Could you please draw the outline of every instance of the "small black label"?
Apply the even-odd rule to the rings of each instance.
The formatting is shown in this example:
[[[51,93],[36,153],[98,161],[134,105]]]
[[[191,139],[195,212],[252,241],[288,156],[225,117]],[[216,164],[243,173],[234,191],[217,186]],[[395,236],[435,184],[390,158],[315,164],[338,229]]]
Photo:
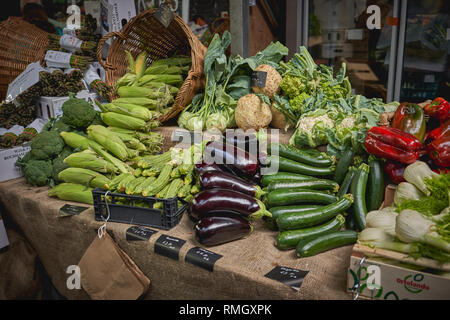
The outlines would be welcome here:
[[[188,251],[186,257],[185,256],[185,261],[212,272],[215,262],[221,258],[222,256],[211,251],[198,247],[194,247]]]
[[[286,267],[278,266],[265,275],[265,277],[281,282],[291,287],[295,290],[299,291],[304,279],[308,273],[308,271],[304,271]]]
[[[157,20],[166,28],[168,27],[174,18],[175,17],[174,13],[171,8],[171,5],[165,2],[157,9],[157,10],[154,15]]]
[[[88,209],[88,207],[77,206],[73,205],[65,204],[64,206],[60,208],[59,212],[58,217],[64,217],[78,215],[82,212]]]
[[[179,251],[186,241],[178,238],[172,237],[166,235],[162,235],[156,240],[154,249],[155,253],[165,256],[172,259],[177,260],[179,259]]]
[[[251,86],[254,87],[265,87],[266,83],[267,76],[267,72],[261,71],[255,71],[252,73],[251,82]]]
[[[148,240],[151,236],[152,235],[158,232],[154,230],[147,228],[139,226],[133,226],[126,230],[126,240],[129,241],[148,241]]]

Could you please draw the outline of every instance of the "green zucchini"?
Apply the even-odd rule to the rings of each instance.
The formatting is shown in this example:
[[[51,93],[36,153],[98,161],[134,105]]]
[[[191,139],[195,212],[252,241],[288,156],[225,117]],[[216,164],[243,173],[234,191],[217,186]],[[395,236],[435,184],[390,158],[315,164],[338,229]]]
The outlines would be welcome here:
[[[268,185],[267,190],[269,192],[280,189],[295,188],[309,189],[316,190],[328,190],[334,193],[338,192],[339,186],[336,182],[330,180],[322,179],[317,180],[303,181],[289,181],[273,182]]]
[[[340,184],[342,183],[349,168],[352,163],[355,153],[351,147],[347,149],[346,149],[343,153],[337,164],[336,169],[334,173],[334,178],[333,180]]]
[[[289,181],[301,181],[316,180],[317,178],[311,176],[300,174],[293,173],[289,172],[277,172],[279,173],[268,175],[263,175],[261,180],[261,184],[263,187],[267,187],[270,183],[276,182]]]
[[[319,153],[320,156],[313,156],[312,154],[288,145],[284,144],[274,143],[268,144],[268,153],[272,155],[272,151],[278,149],[278,155],[285,158],[298,162],[314,166],[321,167],[328,167],[334,164],[336,160],[334,156],[329,156],[324,153]]]
[[[272,217],[263,217],[264,221],[265,221],[266,227],[273,231],[279,230],[278,229],[278,227],[276,223],[276,219],[281,215],[286,213],[295,212],[304,212],[313,210],[318,208],[322,206],[318,205],[315,205],[311,204],[311,205],[307,204],[309,205],[298,205],[284,206],[274,207],[269,209],[272,215]]]
[[[337,194],[338,197],[340,198],[344,195],[348,193],[349,189],[350,189],[351,183],[356,173],[357,168],[350,166],[348,170],[346,175],[343,181]]]
[[[275,156],[268,157],[268,161],[272,167],[279,165],[278,166],[278,170],[285,172],[290,172],[295,173],[312,176],[314,177],[319,176],[328,176],[332,175],[335,169],[334,165],[327,167],[316,167],[302,163],[297,162],[283,157]]]
[[[362,231],[365,227],[367,210],[365,197],[366,193],[367,183],[370,167],[364,163],[358,167],[357,173],[352,182],[350,189],[351,194],[354,196],[354,202],[351,208],[351,213],[353,216],[357,230]]]
[[[353,196],[350,194],[345,195],[339,200],[333,203],[314,210],[304,212],[296,213],[297,212],[287,213],[283,214],[277,218],[276,222],[280,230],[294,230],[314,226],[329,220],[336,216],[338,214],[343,212],[350,207],[353,202]]]
[[[297,244],[301,241],[319,236],[328,233],[340,230],[345,223],[345,218],[339,213],[335,218],[321,225],[313,227],[297,230],[290,230],[281,232],[277,237],[275,244],[278,249],[283,250],[287,250],[296,248]]]
[[[340,231],[337,231],[325,234],[312,239],[307,239],[299,242],[296,248],[296,253],[298,257],[309,257],[335,248],[352,244],[356,242],[358,237],[358,233],[352,230],[344,230]]]
[[[313,190],[294,188],[288,189],[280,189],[269,192],[266,196],[266,203],[269,208],[277,206],[284,206],[289,205],[310,203],[323,204],[329,204],[333,203],[338,200],[336,196],[326,192]]]
[[[373,210],[378,210],[380,207],[383,200],[384,192],[384,173],[382,164],[380,159],[375,158],[377,157],[369,156],[369,165],[370,169],[368,179],[368,186],[367,184],[368,191],[366,195],[366,199],[367,209],[369,212]]]

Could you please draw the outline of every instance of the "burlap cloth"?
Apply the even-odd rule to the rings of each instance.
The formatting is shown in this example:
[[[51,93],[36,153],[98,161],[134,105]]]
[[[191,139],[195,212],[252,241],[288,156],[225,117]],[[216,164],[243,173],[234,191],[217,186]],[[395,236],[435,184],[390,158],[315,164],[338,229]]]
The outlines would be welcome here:
[[[213,273],[186,262],[185,257],[188,250],[198,245],[193,235],[193,224],[185,213],[179,225],[168,231],[160,230],[147,241],[126,241],[126,231],[131,225],[116,223],[109,223],[107,228],[118,244],[130,257],[151,281],[150,288],[144,299],[335,299],[350,299],[351,295],[346,292],[346,280],[352,246],[348,246],[323,253],[309,258],[297,259],[292,251],[280,251],[274,245],[274,240],[277,233],[267,230],[260,222],[256,223],[253,233],[247,238],[207,249],[224,256],[215,263]],[[66,282],[70,275],[66,273],[68,266],[77,264],[96,235],[96,231],[102,223],[95,221],[93,207],[77,216],[58,218],[59,209],[68,202],[48,197],[47,193],[48,187],[34,188],[26,184],[23,178],[0,183],[0,199],[6,210],[5,215],[9,215],[21,228],[40,258],[53,283],[60,293],[70,299],[89,299],[84,289],[68,290]],[[279,282],[263,277],[277,265],[309,271],[298,292]],[[161,234],[177,237],[187,241],[180,251],[178,262],[155,253],[154,244]]]

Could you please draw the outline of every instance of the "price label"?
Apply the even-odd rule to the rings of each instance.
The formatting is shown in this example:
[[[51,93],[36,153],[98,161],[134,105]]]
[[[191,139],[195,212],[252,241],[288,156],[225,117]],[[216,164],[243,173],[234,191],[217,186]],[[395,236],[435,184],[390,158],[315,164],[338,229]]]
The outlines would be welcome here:
[[[126,230],[126,240],[129,241],[148,241],[151,236],[152,235],[156,233],[158,231],[147,228],[139,226],[133,226]]]
[[[266,277],[280,282],[281,282],[289,286],[295,290],[299,291],[301,286],[304,279],[308,273],[308,271],[304,271],[287,267],[277,266],[264,276]]]
[[[32,86],[39,82],[39,72],[44,71],[44,70],[41,66],[39,61],[29,64],[26,69],[9,84],[6,96],[6,102],[11,102],[19,95],[28,89]]]
[[[78,206],[66,204],[64,206],[60,208],[58,215],[58,217],[64,217],[78,215],[82,212],[89,208],[87,207]]]
[[[164,2],[157,10],[154,15],[157,20],[166,28],[168,27],[174,18],[174,13],[170,7],[170,4]]]
[[[172,259],[177,260],[179,259],[179,252],[181,248],[185,243],[186,241],[178,238],[172,237],[166,235],[162,235],[156,240],[154,249],[155,253],[165,256]]]
[[[212,272],[215,262],[221,258],[222,256],[211,251],[198,247],[194,247],[188,251],[186,257],[185,256],[185,261]]]
[[[265,87],[266,83],[267,76],[267,72],[261,71],[255,71],[252,73],[251,82],[251,86],[254,87]]]
[[[46,54],[44,59],[45,59],[47,67],[56,68],[71,68],[71,66],[70,62],[72,54],[59,51],[48,50]]]

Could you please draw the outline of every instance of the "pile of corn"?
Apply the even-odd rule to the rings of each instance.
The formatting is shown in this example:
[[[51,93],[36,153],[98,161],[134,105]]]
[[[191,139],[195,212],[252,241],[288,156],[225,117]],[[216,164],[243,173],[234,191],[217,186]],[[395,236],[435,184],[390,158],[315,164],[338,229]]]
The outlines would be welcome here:
[[[111,103],[118,106],[129,105],[137,105],[157,112],[163,114],[169,110],[191,66],[191,58],[187,56],[174,56],[170,58],[157,60],[153,62],[147,68],[147,60],[148,56],[146,52],[142,52],[134,59],[130,52],[126,51],[128,59],[128,72],[121,78],[117,82],[115,88],[119,97]]]

